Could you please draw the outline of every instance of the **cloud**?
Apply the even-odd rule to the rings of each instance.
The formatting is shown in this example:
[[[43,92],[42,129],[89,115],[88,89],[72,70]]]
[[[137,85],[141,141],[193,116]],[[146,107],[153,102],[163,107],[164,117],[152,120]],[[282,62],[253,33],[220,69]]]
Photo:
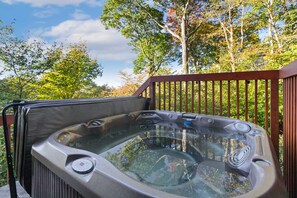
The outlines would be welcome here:
[[[100,62],[101,60],[124,61],[132,61],[136,56],[128,44],[128,40],[123,37],[119,32],[113,29],[106,30],[102,23],[98,20],[94,19],[90,19],[88,20],[67,20],[55,26],[50,27],[50,28],[39,35],[43,38],[48,38],[52,39],[56,41],[67,43],[72,43],[85,42],[92,56],[98,58]]]
[[[84,3],[94,7],[97,6],[102,6],[104,5],[104,1],[102,0],[0,0],[0,2],[2,2],[8,4],[22,3],[29,4],[34,7],[42,7],[48,5],[64,6],[68,5],[72,5],[77,6]]]
[[[33,16],[40,18],[47,18],[52,16],[56,13],[58,12],[54,9],[50,7],[49,7],[45,9],[34,13]]]
[[[81,20],[90,19],[91,18],[90,15],[85,14],[82,10],[78,9],[75,9],[74,13],[72,15],[73,19],[77,20]]]
[[[116,72],[112,73],[107,73],[103,71],[103,73],[102,77],[97,78],[95,81],[96,84],[101,86],[107,84],[112,87],[120,87],[122,84],[121,80],[118,76],[117,78]]]
[[[12,1],[14,0],[0,0],[0,2],[2,2],[8,4],[12,4],[13,2]]]

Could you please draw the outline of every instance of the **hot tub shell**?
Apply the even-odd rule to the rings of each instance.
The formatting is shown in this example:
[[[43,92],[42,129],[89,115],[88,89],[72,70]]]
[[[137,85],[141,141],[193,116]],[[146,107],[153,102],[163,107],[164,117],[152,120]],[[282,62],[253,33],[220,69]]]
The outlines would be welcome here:
[[[250,154],[242,164],[232,166],[232,164],[225,162],[229,167],[239,171],[248,173],[248,177],[253,189],[247,193],[237,197],[286,197],[287,195],[283,181],[280,172],[279,166],[270,142],[265,130],[258,126],[250,123],[224,117],[210,116],[204,115],[172,112],[170,111],[151,111],[146,110],[122,114],[107,118],[99,119],[99,125],[94,127],[87,122],[71,126],[58,131],[50,136],[47,140],[33,145],[32,150],[33,173],[32,188],[32,197],[65,197],[69,196],[74,197],[180,197],[180,196],[167,193],[156,189],[135,180],[123,173],[104,158],[94,153],[84,150],[74,148],[64,145],[67,141],[63,143],[57,141],[59,136],[64,133],[68,132],[86,135],[97,129],[95,127],[102,127],[107,129],[115,125],[126,124],[132,121],[137,122],[141,122],[149,120],[151,123],[163,121],[182,124],[186,122],[190,122],[192,127],[221,128],[224,133],[237,133],[244,134],[247,138],[250,148]],[[80,173],[73,168],[73,163],[79,159],[88,160],[94,165],[87,172]]]

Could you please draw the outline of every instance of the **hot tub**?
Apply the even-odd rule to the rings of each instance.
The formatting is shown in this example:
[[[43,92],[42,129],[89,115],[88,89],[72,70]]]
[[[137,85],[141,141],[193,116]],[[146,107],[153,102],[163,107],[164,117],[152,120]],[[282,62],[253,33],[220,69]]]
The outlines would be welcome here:
[[[222,117],[164,111],[140,111],[127,114],[123,114],[90,121],[65,128],[53,134],[45,141],[33,145],[32,150],[33,173],[32,190],[32,197],[154,197],[259,197],[264,196],[282,197],[286,196],[286,191],[280,175],[279,167],[270,148],[270,143],[265,130],[253,124],[233,119]]]

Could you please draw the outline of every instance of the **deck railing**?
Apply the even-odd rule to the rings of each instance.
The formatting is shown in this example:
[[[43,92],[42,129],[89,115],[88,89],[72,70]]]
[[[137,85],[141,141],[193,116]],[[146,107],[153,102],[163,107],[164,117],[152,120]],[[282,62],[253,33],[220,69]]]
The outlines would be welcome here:
[[[11,132],[11,128],[14,123],[14,116],[12,115],[7,115],[7,119],[8,129],[8,135],[9,133],[8,139],[9,137],[9,143],[10,141],[11,134],[10,136]],[[2,116],[0,116],[0,126],[3,126]]]
[[[280,70],[280,78],[283,79],[283,90],[284,114],[283,118],[284,140],[284,177],[286,184],[288,190],[290,194],[290,197],[297,197],[297,138],[297,60]]]
[[[278,158],[280,155],[284,157],[283,161],[284,165],[284,178],[291,198],[297,196],[297,159],[297,77],[297,60],[280,70],[264,71],[239,72],[229,73],[201,74],[166,76],[154,76],[149,78],[133,95],[136,96],[151,97],[151,109],[164,110],[171,110],[183,112],[190,112],[217,115],[225,116],[244,120],[258,124],[267,130],[270,137]],[[284,134],[283,143],[284,146],[281,150],[279,145],[281,134]]]

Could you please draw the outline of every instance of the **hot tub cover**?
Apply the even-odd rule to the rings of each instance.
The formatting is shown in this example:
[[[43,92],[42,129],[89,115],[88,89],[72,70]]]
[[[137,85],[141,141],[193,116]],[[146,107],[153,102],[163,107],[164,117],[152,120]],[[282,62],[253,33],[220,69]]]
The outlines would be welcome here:
[[[15,168],[19,181],[29,194],[31,191],[31,148],[33,144],[46,138],[54,132],[64,127],[78,123],[87,121],[91,119],[109,116],[135,111],[144,110],[149,108],[149,99],[141,97],[119,97],[117,98],[93,99],[61,100],[43,101],[22,101],[20,106],[15,109],[15,124],[14,133],[15,137],[14,140],[16,145],[14,149],[15,153],[14,160],[15,158]]]

